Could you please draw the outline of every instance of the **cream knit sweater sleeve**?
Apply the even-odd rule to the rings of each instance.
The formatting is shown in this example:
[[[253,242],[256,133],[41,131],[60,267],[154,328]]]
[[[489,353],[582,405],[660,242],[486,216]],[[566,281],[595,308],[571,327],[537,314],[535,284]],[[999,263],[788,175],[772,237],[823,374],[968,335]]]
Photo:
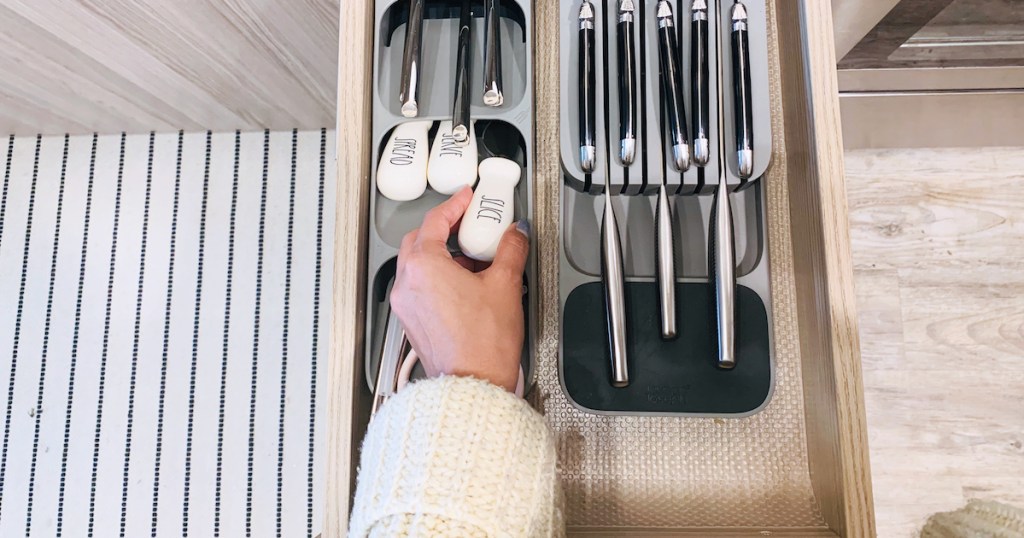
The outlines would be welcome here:
[[[356,495],[350,520],[350,537],[450,536],[455,537],[544,537],[564,535],[561,496],[556,475],[556,455],[552,435],[540,415],[519,398],[494,385],[475,379],[449,376],[412,383],[385,404],[371,422],[362,447]]]

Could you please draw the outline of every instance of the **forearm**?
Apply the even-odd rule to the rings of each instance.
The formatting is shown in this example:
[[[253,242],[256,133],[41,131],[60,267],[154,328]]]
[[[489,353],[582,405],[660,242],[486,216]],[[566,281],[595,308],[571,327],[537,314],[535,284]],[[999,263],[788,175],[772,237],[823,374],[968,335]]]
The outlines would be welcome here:
[[[541,416],[520,399],[502,389],[483,381],[449,376],[413,383],[386,403],[371,423],[362,448],[357,492],[350,524],[352,536],[397,536],[420,535],[483,536],[550,536],[563,534],[556,471],[556,457],[553,439]]]

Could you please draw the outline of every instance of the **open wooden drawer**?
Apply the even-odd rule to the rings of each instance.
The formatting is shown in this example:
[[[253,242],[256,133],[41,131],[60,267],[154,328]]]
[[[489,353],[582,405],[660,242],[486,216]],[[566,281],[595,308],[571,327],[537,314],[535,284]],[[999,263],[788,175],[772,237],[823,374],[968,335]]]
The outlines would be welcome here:
[[[629,482],[657,483],[660,475],[628,476],[605,477],[601,497],[574,471],[563,477],[569,506],[567,513],[570,535],[639,536],[874,536],[874,524],[849,243],[830,4],[820,0],[768,0],[775,156],[767,177],[770,253],[773,271],[776,352],[790,373],[779,377],[775,400],[761,413],[747,419],[667,419],[680,442],[693,443],[695,459],[703,443],[752,443],[739,450],[752,455],[774,450],[772,468],[720,467],[726,472],[675,483],[672,488],[637,487]],[[370,180],[373,1],[354,0],[341,3],[338,109],[338,179],[334,319],[327,388],[329,425],[325,537],[344,536],[362,436],[367,425],[371,396],[366,387],[362,361],[365,329],[365,264]],[[557,379],[552,357],[557,351],[558,294],[552,271],[557,269],[557,190],[560,179],[557,148],[558,70],[555,56],[538,52],[557,50],[558,3],[535,3],[536,155],[537,176],[535,234],[541,268],[538,379]],[[674,513],[672,517],[596,517],[596,509],[613,513],[624,490],[649,506]],[[748,483],[750,475],[772,476],[779,464],[797,479]],[[556,427],[562,449],[587,441],[588,430],[576,431],[574,441]],[[619,441],[646,435],[644,422],[636,422]],[[776,447],[752,442],[775,439],[775,428],[788,432]],[[588,444],[589,450],[623,450],[623,446]],[[630,460],[644,459],[642,450]]]

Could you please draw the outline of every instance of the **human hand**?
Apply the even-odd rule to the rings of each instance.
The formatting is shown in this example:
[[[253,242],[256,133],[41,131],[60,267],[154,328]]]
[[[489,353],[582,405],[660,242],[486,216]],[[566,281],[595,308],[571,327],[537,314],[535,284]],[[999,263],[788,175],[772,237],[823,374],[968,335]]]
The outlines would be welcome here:
[[[464,257],[453,258],[446,246],[449,236],[455,233],[472,196],[472,190],[467,187],[427,213],[420,228],[407,234],[403,239],[398,257],[395,281],[391,294],[390,303],[428,376],[453,375],[479,378],[514,392],[519,376],[519,365],[524,337],[524,318],[522,304],[522,277],[528,253],[528,224],[524,220],[505,231],[493,262],[487,264]]]

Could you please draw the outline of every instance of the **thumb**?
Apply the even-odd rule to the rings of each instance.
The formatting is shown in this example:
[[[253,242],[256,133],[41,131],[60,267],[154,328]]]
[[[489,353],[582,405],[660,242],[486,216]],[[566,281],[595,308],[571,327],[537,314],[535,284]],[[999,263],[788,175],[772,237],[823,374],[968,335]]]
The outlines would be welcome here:
[[[514,225],[509,227],[504,233],[498,245],[493,263],[487,270],[488,273],[497,273],[504,278],[520,279],[524,271],[529,251],[529,239],[530,225],[527,220],[520,220]]]

